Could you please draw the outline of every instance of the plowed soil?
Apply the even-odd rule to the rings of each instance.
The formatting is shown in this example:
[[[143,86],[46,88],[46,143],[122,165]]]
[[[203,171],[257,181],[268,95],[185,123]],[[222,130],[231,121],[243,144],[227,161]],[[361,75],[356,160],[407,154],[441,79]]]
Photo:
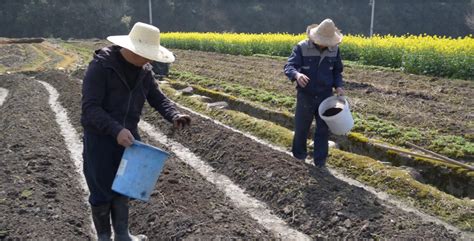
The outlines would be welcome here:
[[[185,146],[214,168],[216,172],[226,175],[250,195],[267,204],[270,209],[290,226],[316,239],[321,237],[332,238],[409,239],[413,238],[442,239],[458,239],[460,234],[379,200],[375,195],[337,179],[328,172],[311,166],[197,115],[180,110],[193,118],[192,127],[178,132],[156,112],[147,106],[142,117],[173,139]],[[81,83],[79,79],[58,71],[43,71],[20,74],[0,75],[0,87],[9,90],[9,95],[0,109],[0,179],[0,239],[91,239],[91,224],[84,192],[80,187],[79,178],[48,103],[48,93],[36,80],[48,82],[60,92],[59,101],[67,110],[72,124],[78,133],[82,133],[80,122]],[[152,239],[273,239],[278,238],[233,204],[227,196],[173,154],[167,162],[149,202],[132,201],[130,225],[132,233],[144,233]],[[346,68],[347,90],[353,98],[353,108],[365,114],[373,114],[403,125],[438,130],[442,133],[468,137],[472,127],[474,101],[470,98],[474,85],[470,82],[409,75],[398,72],[368,72],[358,69]],[[193,51],[174,50],[179,60],[171,66],[175,69],[279,93],[294,95],[294,89],[281,72],[285,61]],[[0,45],[0,53],[14,52],[12,59],[0,58],[0,64],[7,66],[23,66],[29,59],[17,49]],[[166,150],[170,149],[152,140],[146,133],[142,133],[142,140]]]
[[[388,238],[408,238],[412,237],[429,238],[454,238],[456,235],[449,232],[443,227],[423,220],[403,211],[383,205],[375,196],[360,188],[355,187],[341,181],[330,174],[301,162],[296,162],[294,158],[271,149],[244,136],[217,125],[210,121],[191,114],[193,121],[193,126],[182,133],[177,134],[153,112],[149,111],[144,119],[156,125],[168,135],[187,147],[207,161],[219,172],[228,176],[235,182],[244,188],[254,196],[270,205],[280,217],[296,228],[314,237],[321,237]]]
[[[346,91],[351,100],[353,110],[363,114],[372,114],[384,119],[392,121],[402,126],[413,127],[436,130],[442,133],[463,136],[471,140],[474,133],[474,101],[472,97],[474,93],[474,82],[470,81],[446,79],[426,76],[407,74],[397,71],[368,70],[361,68],[354,68],[346,67],[344,71],[344,78],[346,82]],[[293,85],[282,72],[286,61],[259,57],[238,56],[208,52],[181,50],[175,49],[174,52],[177,56],[177,61],[172,65],[172,69],[183,71],[218,80],[232,83],[236,83],[254,88],[292,96],[297,95]],[[219,89],[219,85],[213,88]]]
[[[69,239],[74,236],[80,239],[88,239],[91,225],[83,191],[80,187],[73,163],[65,146],[53,113],[48,104],[48,94],[41,84],[23,75],[0,75],[0,87],[10,90],[5,102],[0,108],[0,162],[1,166],[0,177],[0,230],[5,233],[0,234],[0,238],[16,239],[16,238],[36,240],[43,239]]]
[[[131,230],[135,233],[142,233],[153,238],[201,238],[205,239],[218,237],[251,238],[263,238],[268,239],[276,238],[255,221],[241,211],[235,208],[228,198],[214,186],[208,182],[194,170],[172,155],[166,164],[149,203],[135,201],[131,210]],[[73,79],[61,72],[44,72],[33,75],[38,79],[46,81],[55,87],[60,93],[60,102],[68,110],[71,121],[75,128],[81,133],[80,118],[81,83],[79,79]],[[146,134],[142,133],[143,141],[167,150],[169,148],[149,139]]]

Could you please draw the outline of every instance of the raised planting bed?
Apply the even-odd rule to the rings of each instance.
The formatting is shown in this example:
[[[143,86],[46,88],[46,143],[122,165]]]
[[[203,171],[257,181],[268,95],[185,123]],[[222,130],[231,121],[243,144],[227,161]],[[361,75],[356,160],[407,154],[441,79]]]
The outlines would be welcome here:
[[[398,168],[386,166],[378,161],[366,156],[362,156],[332,149],[329,164],[333,166],[347,175],[389,193],[410,203],[427,213],[437,216],[465,230],[471,230],[473,225],[473,220],[468,213],[472,212],[474,205],[468,200],[459,199],[413,179],[406,171]],[[206,103],[201,102],[195,98],[183,95],[177,95],[174,89],[162,85],[162,89],[173,99],[178,102],[221,122],[254,135],[288,149],[292,136],[291,131],[267,121],[263,121],[239,112],[228,110],[219,110],[207,108]],[[444,202],[447,205],[439,205]],[[291,162],[296,162],[293,158]]]
[[[91,226],[86,195],[79,182],[79,176],[61,135],[59,127],[56,123],[54,114],[48,104],[48,94],[41,84],[24,75],[13,75],[0,75],[0,87],[10,90],[5,102],[0,108],[0,156],[0,164],[2,168],[0,175],[0,239],[13,240],[19,240],[28,239],[35,240],[58,239],[65,240],[73,238],[84,239],[91,239]]]

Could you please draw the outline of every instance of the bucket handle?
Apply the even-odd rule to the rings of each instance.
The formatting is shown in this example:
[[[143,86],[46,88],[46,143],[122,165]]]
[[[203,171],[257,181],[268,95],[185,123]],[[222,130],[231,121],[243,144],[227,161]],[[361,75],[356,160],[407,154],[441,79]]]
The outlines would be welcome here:
[[[146,146],[146,144],[142,142],[137,140],[133,140],[133,144],[132,145],[142,146]]]
[[[343,99],[345,103],[347,103],[348,110],[352,109],[350,107],[350,103],[348,98],[346,97],[348,96],[343,95],[339,95],[336,97]]]

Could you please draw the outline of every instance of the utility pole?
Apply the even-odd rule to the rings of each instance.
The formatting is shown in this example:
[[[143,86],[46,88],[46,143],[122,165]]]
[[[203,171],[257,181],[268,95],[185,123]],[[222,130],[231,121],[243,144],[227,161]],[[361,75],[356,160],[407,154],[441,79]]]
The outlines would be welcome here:
[[[149,10],[149,24],[152,25],[152,9],[151,0],[148,0]]]
[[[374,16],[375,2],[375,0],[369,0],[369,6],[370,4],[372,8],[371,11],[371,17],[370,32],[370,37],[372,37],[373,33]]]

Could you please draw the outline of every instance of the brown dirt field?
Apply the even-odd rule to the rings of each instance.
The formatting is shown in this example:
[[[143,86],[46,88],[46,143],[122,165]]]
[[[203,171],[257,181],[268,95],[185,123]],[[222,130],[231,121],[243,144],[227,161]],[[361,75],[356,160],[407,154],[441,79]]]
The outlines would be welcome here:
[[[453,237],[443,227],[424,221],[413,215],[397,209],[385,206],[371,193],[343,182],[329,174],[300,162],[289,156],[273,150],[263,145],[199,117],[191,114],[193,121],[192,127],[181,133],[174,132],[155,113],[147,112],[145,120],[156,125],[170,137],[183,144],[209,163],[219,172],[228,176],[254,196],[270,205],[280,217],[286,220],[289,224],[314,238],[322,236],[332,238],[340,237],[369,238],[398,238],[421,237],[428,238],[441,237],[448,238]]]
[[[265,202],[282,218],[295,228],[315,237],[346,237],[372,238],[383,237],[387,238],[432,237],[456,238],[457,234],[451,233],[443,227],[420,219],[412,214],[386,206],[374,196],[360,188],[356,188],[314,168],[297,162],[292,158],[277,152],[254,141],[193,115],[193,125],[190,129],[180,132],[172,131],[170,125],[156,113],[147,111],[145,119],[158,127],[168,135],[183,144],[213,166],[219,172],[228,176],[254,196]],[[173,237],[178,234],[183,238],[202,237],[201,235],[233,237],[268,237],[264,230],[233,208],[224,197],[190,168],[171,159],[165,170],[168,174],[161,176],[151,202],[147,204],[136,202],[132,212],[132,231],[142,231],[153,237]],[[61,95],[60,100],[70,112],[73,124],[79,130],[78,122],[79,115],[80,85],[78,80],[70,79],[67,75],[52,71],[35,74],[36,78],[47,81],[57,88]],[[224,220],[212,221],[215,207],[219,212],[224,214]]]
[[[184,145],[222,174],[227,176],[254,197],[265,203],[292,227],[315,238],[402,238],[457,239],[459,234],[448,230],[444,227],[382,202],[369,192],[341,181],[330,174],[310,166],[205,119],[192,114],[193,122],[191,128],[177,132],[157,113],[147,107],[143,118],[156,126],[168,136]],[[0,75],[0,87],[11,90],[7,100],[0,108],[0,162],[6,167],[0,174],[2,181],[0,188],[0,238],[56,239],[89,238],[90,222],[86,204],[74,173],[74,166],[65,147],[47,100],[47,93],[42,86],[29,77],[48,82],[59,91],[61,104],[66,108],[74,128],[81,134],[80,115],[81,86],[78,79],[56,70],[10,75]],[[150,238],[189,239],[235,238],[240,239],[275,239],[273,235],[245,213],[235,208],[229,199],[190,167],[172,155],[165,167],[149,203],[133,202],[131,212],[131,231],[147,234]],[[346,88],[354,109],[364,114],[373,114],[395,122],[399,125],[438,130],[442,133],[465,136],[472,135],[474,102],[471,98],[474,82],[410,75],[398,72],[345,68]],[[211,78],[293,96],[295,89],[282,73],[284,61],[257,57],[247,57],[195,51],[175,50],[178,60],[171,68]],[[0,53],[13,54],[11,59],[0,57],[0,64],[20,67],[32,60],[17,48],[0,45]],[[96,48],[105,44],[101,41],[81,43],[81,46]],[[164,149],[169,148],[153,141],[143,132],[142,137],[144,141]],[[61,61],[50,53],[51,63]],[[75,76],[81,78],[81,70]]]
[[[0,47],[0,65],[4,66],[10,70],[14,70],[18,69],[22,66],[27,65],[29,61],[35,60],[38,57],[36,52],[28,45],[8,44],[2,44]]]
[[[74,165],[65,146],[53,113],[48,104],[48,94],[42,85],[23,75],[0,75],[0,87],[10,90],[6,101],[0,108],[0,157],[1,168],[0,175],[0,231],[7,231],[0,238],[15,239],[69,239],[74,236],[80,239],[88,239],[91,226],[83,192],[80,187]]]
[[[366,115],[371,114],[396,123],[401,126],[414,127],[433,130],[437,130],[441,133],[463,136],[472,139],[474,124],[474,101],[471,97],[474,93],[474,81],[455,80],[408,74],[396,71],[385,71],[346,67],[344,73],[347,94],[351,100],[353,110]],[[177,61],[170,66],[177,71],[184,71],[214,79],[239,84],[257,89],[263,89],[272,92],[295,96],[294,86],[283,73],[283,67],[286,61],[259,57],[238,56],[216,53],[175,49],[174,52],[177,56]]]
[[[190,167],[180,161],[173,155],[167,162],[157,184],[155,191],[152,195],[150,202],[146,203],[137,201],[133,203],[131,214],[131,231],[143,233],[152,238],[163,238],[180,239],[230,237],[249,239],[258,238],[270,239],[275,237],[255,221],[241,211],[235,208],[228,198]],[[34,74],[36,78],[47,82],[54,86],[61,95],[59,100],[69,112],[70,120],[79,133],[81,133],[80,116],[81,85],[78,79],[71,78],[60,72],[50,71]],[[150,140],[146,134],[142,133],[143,140],[167,151],[167,147]]]

